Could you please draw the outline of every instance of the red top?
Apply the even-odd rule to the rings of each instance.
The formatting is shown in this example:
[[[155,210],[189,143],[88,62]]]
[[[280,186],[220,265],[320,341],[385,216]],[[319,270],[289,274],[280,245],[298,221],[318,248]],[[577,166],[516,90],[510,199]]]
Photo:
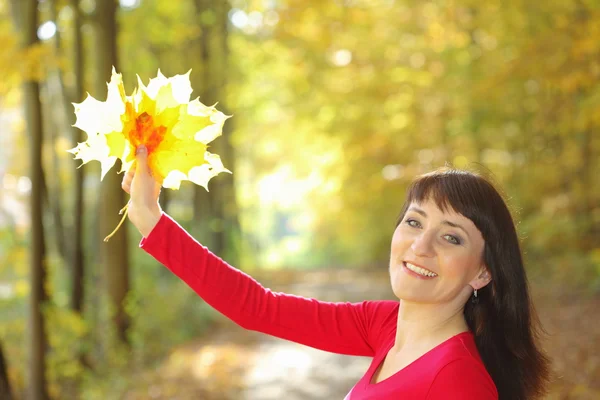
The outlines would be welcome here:
[[[469,332],[459,334],[445,341],[390,377],[376,384],[370,383],[374,373],[394,344],[399,303],[395,301],[366,301],[359,303],[333,303],[281,293],[277,293],[265,288],[248,275],[228,265],[199,243],[167,215],[163,214],[157,225],[147,238],[142,239],[140,246],[179,277],[210,305],[242,327],[296,342],[326,351],[342,354],[373,357],[373,361],[365,374],[348,394],[345,400],[383,400],[414,399],[435,400],[464,399],[497,400],[498,396],[494,383],[484,367],[476,348],[473,335]]]

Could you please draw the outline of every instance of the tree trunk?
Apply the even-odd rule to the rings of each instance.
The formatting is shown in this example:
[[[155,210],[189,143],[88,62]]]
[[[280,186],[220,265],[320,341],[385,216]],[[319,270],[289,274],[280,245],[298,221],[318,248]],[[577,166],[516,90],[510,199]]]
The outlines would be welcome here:
[[[202,81],[195,80],[195,87],[201,92],[201,100],[204,104],[211,105],[219,102],[220,110],[227,114],[227,107],[226,100],[227,96],[226,85],[228,77],[229,52],[228,43],[228,13],[231,7],[227,1],[194,0],[198,20],[201,27],[201,35],[199,44],[202,68],[202,72],[195,75]],[[239,236],[238,210],[235,196],[233,176],[227,174],[223,174],[211,180],[209,185],[210,193],[206,193],[205,189],[199,187],[195,188],[194,211],[194,220],[197,226],[201,226],[202,230],[199,236],[214,253],[225,258],[232,263],[236,263],[236,256],[232,238]],[[222,137],[217,139],[211,145],[212,151],[220,155],[226,168],[233,170],[234,156],[234,149],[230,142],[231,126],[231,119],[225,124]]]
[[[237,264],[238,260],[237,248],[241,234],[241,229],[238,216],[239,214],[239,209],[236,197],[235,184],[235,177],[231,174],[223,174],[221,181],[221,199],[222,215],[224,222],[224,228],[221,234],[222,239],[224,243],[224,252],[223,257],[232,263]],[[224,101],[222,111],[226,114],[231,116],[226,99],[228,98],[228,81],[230,73],[229,65],[231,61],[230,57],[229,40],[229,20],[228,16],[231,9],[230,1],[220,1],[218,9],[218,20],[220,33],[219,38],[222,51],[222,64],[219,68],[221,75],[219,90],[223,97]],[[223,137],[221,143],[221,157],[230,170],[235,171],[235,150],[231,141],[231,137],[235,120],[231,119],[225,125],[223,131]]]
[[[46,212],[51,218],[52,224],[47,224],[46,229],[46,235],[50,238],[54,237],[54,242],[57,251],[66,266],[70,264],[67,237],[63,221],[62,214],[64,206],[62,201],[63,197],[63,189],[60,177],[60,162],[55,150],[56,146],[60,139],[61,121],[54,118],[53,113],[56,102],[62,99],[56,99],[53,95],[54,87],[47,81],[43,88],[45,96],[41,97],[46,99],[43,103],[42,114],[47,116],[44,120],[45,123],[43,129],[46,134],[45,142],[43,146],[51,149],[50,154],[50,165],[47,165],[48,169],[55,172],[44,176],[44,184],[42,190],[42,194],[44,205]]]
[[[46,393],[45,366],[45,354],[47,346],[44,319],[41,308],[47,299],[45,288],[46,275],[45,252],[42,217],[42,196],[41,191],[43,182],[41,160],[42,153],[41,109],[39,98],[39,87],[37,82],[24,82],[24,94],[27,112],[26,120],[31,141],[30,147],[31,177],[32,188],[30,201],[31,213],[30,275],[31,281],[30,318],[29,323],[30,335],[29,339],[30,357],[29,363],[30,381],[30,395],[32,400],[43,399],[47,398]]]
[[[127,331],[130,324],[130,320],[124,309],[124,301],[129,289],[129,273],[126,228],[122,228],[102,247],[101,256],[105,278],[105,283],[112,309],[111,311],[114,325],[117,335],[121,342],[127,344]],[[116,18],[117,4],[116,0],[107,0],[96,3],[96,89],[97,97],[105,98],[107,91],[106,82],[110,81],[112,66],[118,70],[117,53],[117,29]],[[121,176],[116,173],[120,167],[117,162],[113,170],[106,175],[101,185],[100,194],[101,198],[99,208],[101,218],[99,226],[103,235],[108,235],[118,224],[121,218],[119,211],[126,203],[125,195],[121,187]]]
[[[205,0],[194,0],[194,4],[196,11],[196,17],[201,30],[201,34],[198,41],[199,53],[199,59],[195,61],[200,68],[193,74],[191,78],[194,90],[199,94],[201,102],[207,105],[212,101],[212,97],[210,81],[211,77],[210,59],[212,54],[210,51],[210,30],[206,23],[201,21],[201,16],[207,6]],[[215,250],[213,246],[213,237],[210,227],[213,217],[211,203],[211,199],[205,189],[196,185],[194,188],[193,217],[194,223],[192,229],[193,234],[214,252],[219,255]],[[213,179],[209,184],[211,191],[214,184]],[[211,197],[217,194],[211,192]]]
[[[27,367],[28,371],[28,389],[27,398],[31,400],[44,400],[48,398],[45,375],[47,340],[45,330],[45,324],[42,308],[48,297],[45,290],[46,282],[45,243],[44,239],[42,215],[42,193],[43,181],[42,158],[42,126],[41,107],[38,81],[28,80],[23,83],[23,96],[25,108],[25,116],[28,135],[30,139],[30,175],[32,187],[30,197],[30,212],[31,216],[30,239],[30,293],[28,335],[28,342],[29,356]],[[38,19],[37,0],[23,0],[20,2],[14,1],[13,6],[21,29],[24,48],[38,43],[37,33]]]
[[[48,113],[47,124],[45,131],[49,133],[49,146],[51,150],[51,160],[52,168],[55,172],[50,178],[46,177],[46,190],[44,194],[50,206],[54,231],[54,237],[59,254],[66,266],[70,264],[70,255],[69,246],[70,242],[66,240],[66,231],[63,220],[63,190],[60,178],[60,163],[55,150],[55,145],[62,136],[61,132],[65,129],[69,129],[67,123],[69,114],[72,114],[72,107],[64,86],[62,68],[58,66],[47,80],[45,87],[47,91],[44,113]],[[56,59],[60,59],[61,53],[61,37],[60,30],[57,30],[54,36],[54,46]],[[58,24],[57,0],[50,0],[50,20]],[[64,113],[53,112],[57,104],[63,105]]]
[[[83,254],[83,220],[84,208],[83,195],[84,171],[83,167],[75,169],[74,190],[74,195],[72,236],[72,276],[71,307],[73,311],[82,314],[84,301],[84,272],[85,268]],[[83,85],[83,47],[81,31],[81,12],[79,6],[79,0],[70,0],[70,6],[73,12],[73,73],[75,78],[72,92],[75,102],[81,102],[84,96]],[[80,129],[72,128],[72,139],[74,144],[85,141]],[[73,119],[75,114],[71,113]]]
[[[13,400],[12,392],[8,375],[8,366],[4,354],[2,345],[0,342],[0,399],[7,400]]]

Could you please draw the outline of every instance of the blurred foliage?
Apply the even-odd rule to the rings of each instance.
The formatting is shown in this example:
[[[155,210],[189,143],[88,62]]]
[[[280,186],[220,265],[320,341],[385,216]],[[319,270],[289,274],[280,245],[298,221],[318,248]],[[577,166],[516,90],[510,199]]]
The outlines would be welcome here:
[[[230,0],[228,47],[230,63],[225,103],[231,113],[236,160],[232,166],[243,234],[239,241],[241,268],[376,266],[386,269],[389,243],[406,187],[414,176],[448,163],[489,173],[503,189],[516,219],[531,274],[596,291],[600,290],[600,143],[600,4],[591,0],[553,0],[544,2],[449,0],[272,0]],[[100,296],[101,272],[92,254],[102,245],[93,217],[86,221],[87,302],[83,319],[68,310],[69,265],[54,252],[50,260],[52,302],[46,308],[50,329],[50,375],[52,392],[60,399],[76,380],[88,398],[114,398],[127,387],[129,370],[140,370],[160,360],[170,348],[202,333],[215,316],[188,290],[141,252],[133,252],[132,292],[127,304],[134,323],[130,333],[132,351],[107,347],[109,309]],[[20,113],[19,82],[33,76],[42,82],[47,115],[58,133],[58,140],[46,143],[47,175],[64,193],[64,219],[69,224],[74,161],[64,150],[73,146],[67,126],[70,117],[55,103],[57,89],[50,76],[59,67],[68,86],[74,79],[69,60],[72,41],[72,11],[66,1],[58,1],[57,24],[63,53],[55,52],[51,38],[24,52],[19,49],[18,31],[10,24],[8,0],[0,0],[0,116],[3,126],[0,135],[0,303],[0,338],[6,345],[12,383],[20,390],[24,387],[24,337],[27,293],[27,226],[21,221],[27,203],[25,137]],[[145,82],[159,69],[167,76],[192,70],[191,79],[199,96],[204,66],[199,56],[203,27],[217,22],[210,8],[199,14],[192,1],[141,0],[120,2],[118,44],[123,76],[129,93],[138,74]],[[92,88],[95,53],[91,19],[95,0],[81,1],[84,18],[82,30],[86,58],[85,88]],[[193,187],[184,184],[179,192],[170,193],[169,212],[187,228],[191,228]],[[86,204],[93,204],[99,173],[97,166],[86,166]],[[77,345],[87,352],[92,370],[83,369],[77,358]],[[40,2],[41,21],[50,20],[50,1]],[[49,162],[54,153],[59,164]]]
[[[388,243],[406,186],[414,176],[447,163],[492,174],[509,197],[533,268],[549,259],[579,254],[583,280],[595,275],[589,256],[599,245],[600,192],[593,173],[599,170],[600,138],[597,132],[598,86],[594,83],[600,73],[597,40],[591,39],[600,21],[596,3],[555,2],[533,5],[516,2],[443,2],[378,1],[320,2],[308,7],[292,0],[276,10],[278,22],[271,31],[235,36],[232,47],[243,54],[244,64],[237,65],[240,87],[234,91],[239,155],[237,178],[246,185],[246,178],[271,174],[240,190],[246,204],[258,212],[245,214],[247,231],[260,225],[259,242],[271,243],[280,235],[276,226],[265,232],[265,219],[281,229],[281,224],[305,240],[289,248],[302,249],[302,265],[362,264],[386,258]],[[273,205],[284,217],[271,211],[261,212],[263,204]],[[271,10],[260,9],[266,21]]]

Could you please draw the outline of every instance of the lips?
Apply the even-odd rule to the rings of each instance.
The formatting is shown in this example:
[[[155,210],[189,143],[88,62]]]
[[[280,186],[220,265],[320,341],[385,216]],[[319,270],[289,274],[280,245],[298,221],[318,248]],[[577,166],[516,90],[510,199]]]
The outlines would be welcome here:
[[[403,261],[402,263],[403,267],[414,274],[424,278],[433,278],[437,277],[437,274],[427,269],[409,262]]]

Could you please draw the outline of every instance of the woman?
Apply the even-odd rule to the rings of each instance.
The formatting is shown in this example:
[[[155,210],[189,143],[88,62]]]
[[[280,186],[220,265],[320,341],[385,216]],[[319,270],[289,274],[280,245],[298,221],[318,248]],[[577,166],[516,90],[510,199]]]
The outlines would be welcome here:
[[[514,224],[505,203],[492,185],[480,176],[464,171],[445,169],[418,177],[411,186],[392,239],[389,269],[393,291],[400,301],[367,301],[360,303],[329,303],[270,291],[242,272],[226,264],[197,242],[160,209],[158,202],[160,186],[149,173],[146,150],[140,146],[135,166],[124,176],[122,188],[131,195],[129,218],[143,236],[140,246],[184,281],[209,304],[241,326],[323,350],[343,354],[374,357],[371,366],[347,396],[348,400],[382,399],[421,399],[430,400],[453,399],[508,400],[533,399],[543,396],[548,377],[548,360],[537,344],[537,328]]]

